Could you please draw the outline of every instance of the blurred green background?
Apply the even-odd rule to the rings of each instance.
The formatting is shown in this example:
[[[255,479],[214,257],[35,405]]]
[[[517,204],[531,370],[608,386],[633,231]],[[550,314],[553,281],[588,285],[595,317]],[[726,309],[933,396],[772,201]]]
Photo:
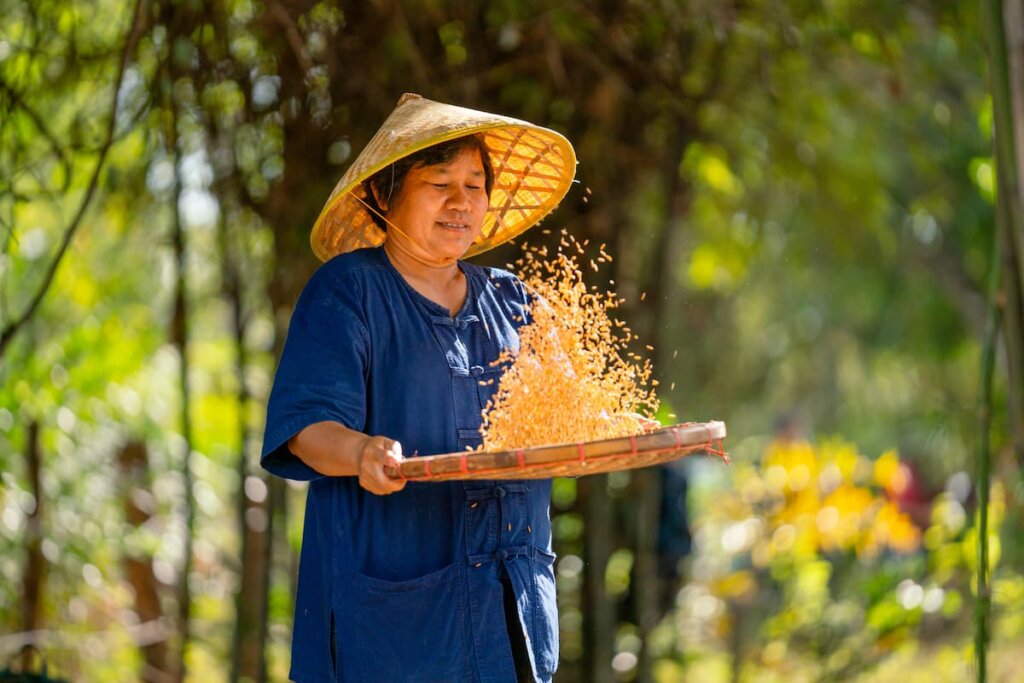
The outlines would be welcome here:
[[[623,313],[655,365],[665,420],[726,420],[733,466],[699,456],[662,468],[556,482],[553,503],[563,654],[557,681],[962,681],[977,676],[974,615],[979,539],[976,465],[984,432],[983,351],[1000,202],[1016,177],[992,153],[1001,100],[990,95],[989,47],[1006,66],[1019,98],[1024,81],[983,21],[985,7],[1024,12],[1021,2],[757,0],[609,1],[0,0],[0,667],[27,642],[39,646],[54,673],[75,681],[285,680],[304,489],[267,478],[257,466],[265,401],[293,302],[317,263],[308,245],[308,231],[337,179],[404,92],[523,118],[564,132],[577,147],[579,182],[543,226],[607,248],[616,261],[591,281],[624,296]],[[1021,287],[1019,186],[1016,207],[1004,202],[1000,322],[991,399],[991,500],[987,508],[991,605],[988,678],[1024,681],[1024,539],[1022,461]],[[484,265],[504,265],[518,253],[514,244],[478,257]],[[524,239],[538,245],[551,238],[535,230]]]

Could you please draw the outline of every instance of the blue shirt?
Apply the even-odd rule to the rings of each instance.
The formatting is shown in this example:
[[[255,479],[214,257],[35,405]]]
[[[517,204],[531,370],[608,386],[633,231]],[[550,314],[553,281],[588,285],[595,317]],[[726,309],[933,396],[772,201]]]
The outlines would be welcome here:
[[[516,679],[504,615],[501,573],[511,581],[536,680],[549,682],[558,661],[558,632],[549,511],[551,480],[410,483],[400,492],[380,497],[361,488],[356,477],[322,477],[288,450],[287,440],[308,425],[329,419],[366,434],[387,436],[401,442],[406,457],[459,451],[479,445],[482,410],[495,390],[501,369],[493,364],[503,349],[518,350],[518,327],[527,317],[527,295],[521,282],[508,272],[458,263],[467,280],[467,300],[457,316],[413,290],[390,263],[382,247],[343,254],[324,264],[312,277],[298,300],[270,396],[261,464],[274,475],[309,481],[293,631],[291,676],[295,681],[505,683]]]

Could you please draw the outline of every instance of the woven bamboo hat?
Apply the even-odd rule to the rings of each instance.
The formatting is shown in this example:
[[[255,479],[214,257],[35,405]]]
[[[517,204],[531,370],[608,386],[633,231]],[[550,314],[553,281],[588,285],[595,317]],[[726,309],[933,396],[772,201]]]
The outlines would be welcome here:
[[[364,202],[366,196],[363,182],[392,163],[412,153],[441,142],[472,134],[481,134],[488,150],[494,171],[494,183],[481,234],[466,253],[467,257],[486,251],[520,234],[537,223],[557,206],[567,192],[575,175],[576,157],[570,142],[559,133],[521,120],[432,101],[408,92],[401,97],[396,107],[336,185],[314,225],[310,240],[313,251],[323,261],[341,253],[382,244],[386,235],[371,218]]]

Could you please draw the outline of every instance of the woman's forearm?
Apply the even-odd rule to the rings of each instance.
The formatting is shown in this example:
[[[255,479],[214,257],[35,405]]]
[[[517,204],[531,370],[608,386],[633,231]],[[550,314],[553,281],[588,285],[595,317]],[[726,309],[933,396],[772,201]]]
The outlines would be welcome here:
[[[358,476],[360,456],[370,437],[332,421],[323,421],[308,426],[290,439],[288,443],[289,449],[305,463],[321,474],[329,476]]]
[[[392,479],[385,471],[386,466],[396,466],[403,459],[401,444],[385,436],[369,436],[346,427],[336,422],[324,421],[309,425],[289,440],[288,446],[293,453],[308,465],[321,474],[334,477],[351,476],[358,477],[359,485],[374,494],[387,495],[400,490],[405,486],[405,479]]]

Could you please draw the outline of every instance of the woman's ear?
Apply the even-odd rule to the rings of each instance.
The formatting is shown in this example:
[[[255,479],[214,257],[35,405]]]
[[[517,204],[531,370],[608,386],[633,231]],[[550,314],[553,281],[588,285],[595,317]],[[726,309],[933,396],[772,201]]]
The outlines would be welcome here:
[[[381,195],[377,188],[372,184],[370,184],[370,190],[373,194],[373,198],[377,206],[381,212],[386,214],[388,210],[387,202]]]

